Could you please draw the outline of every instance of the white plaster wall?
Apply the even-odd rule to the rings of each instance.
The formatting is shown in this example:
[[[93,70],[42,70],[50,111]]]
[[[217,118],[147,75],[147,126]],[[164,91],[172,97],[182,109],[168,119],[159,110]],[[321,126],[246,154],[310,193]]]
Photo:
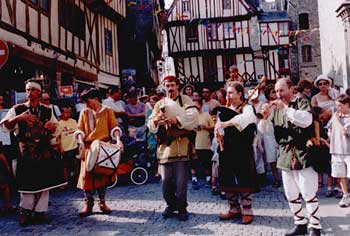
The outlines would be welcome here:
[[[318,0],[319,13],[321,52],[322,72],[334,78],[337,85],[343,85],[343,78],[349,77],[346,73],[345,49],[344,30],[343,25],[341,19],[337,17],[337,13],[335,11],[340,4],[341,0]]]

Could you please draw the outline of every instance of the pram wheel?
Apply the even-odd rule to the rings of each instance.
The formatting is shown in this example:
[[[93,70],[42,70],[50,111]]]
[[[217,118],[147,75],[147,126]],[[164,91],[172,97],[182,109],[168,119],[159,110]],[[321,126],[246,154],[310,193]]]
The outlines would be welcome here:
[[[148,178],[148,173],[146,169],[142,167],[137,167],[133,169],[130,175],[131,180],[133,184],[137,185],[141,185],[147,182]]]
[[[119,175],[115,174],[115,179],[114,183],[110,184],[112,185],[107,186],[108,189],[113,188],[115,187],[118,182],[118,176]]]

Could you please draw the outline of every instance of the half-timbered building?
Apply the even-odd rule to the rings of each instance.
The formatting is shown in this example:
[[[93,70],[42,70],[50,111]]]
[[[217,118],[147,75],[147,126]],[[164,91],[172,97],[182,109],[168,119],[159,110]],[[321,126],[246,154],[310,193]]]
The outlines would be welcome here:
[[[10,85],[10,89],[20,89],[23,85],[23,80],[33,77],[39,77],[45,82],[46,88],[50,88],[51,92],[55,92],[55,87],[62,85],[71,85],[77,82],[90,84],[96,86],[116,85],[120,83],[119,72],[118,39],[118,24],[125,16],[125,0],[0,0],[0,39],[6,42],[10,50],[9,60],[0,72],[0,80],[14,81]],[[18,88],[14,85],[18,82]]]
[[[241,0],[175,0],[169,10],[166,26],[169,56],[174,57],[177,73],[183,83],[216,83],[224,82],[229,76],[229,69],[232,64],[238,67],[240,76],[247,82],[254,82],[262,76],[267,75],[269,79],[275,79],[283,75],[288,77],[289,71],[288,55],[289,39],[288,35],[289,25],[289,18],[285,15],[274,16],[270,20],[268,15],[263,16],[261,11],[257,8],[257,1]],[[283,53],[277,53],[279,48],[287,48]]]

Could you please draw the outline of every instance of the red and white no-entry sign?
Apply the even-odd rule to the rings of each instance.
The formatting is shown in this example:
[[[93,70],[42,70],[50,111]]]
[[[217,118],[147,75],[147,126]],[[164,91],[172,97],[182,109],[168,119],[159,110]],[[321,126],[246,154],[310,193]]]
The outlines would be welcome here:
[[[9,55],[9,49],[7,43],[2,40],[0,40],[0,69],[5,65],[8,59]]]

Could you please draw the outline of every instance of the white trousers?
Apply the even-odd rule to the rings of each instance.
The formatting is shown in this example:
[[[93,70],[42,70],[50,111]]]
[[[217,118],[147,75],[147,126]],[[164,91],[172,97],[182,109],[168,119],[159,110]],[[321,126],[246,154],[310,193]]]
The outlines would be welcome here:
[[[28,210],[32,210],[36,212],[45,212],[48,210],[49,194],[49,190],[34,194],[32,193],[21,193],[20,196],[20,207],[25,209]]]
[[[311,166],[301,170],[294,170],[288,171],[282,170],[282,178],[286,197],[289,203],[290,208],[294,215],[294,221],[296,225],[300,225],[308,223],[305,213],[302,207],[302,201],[301,197],[305,200],[306,204],[306,209],[308,214],[309,222],[309,227],[317,229],[321,229],[320,219],[319,212],[319,204],[318,199],[316,195],[318,188],[318,175]]]

